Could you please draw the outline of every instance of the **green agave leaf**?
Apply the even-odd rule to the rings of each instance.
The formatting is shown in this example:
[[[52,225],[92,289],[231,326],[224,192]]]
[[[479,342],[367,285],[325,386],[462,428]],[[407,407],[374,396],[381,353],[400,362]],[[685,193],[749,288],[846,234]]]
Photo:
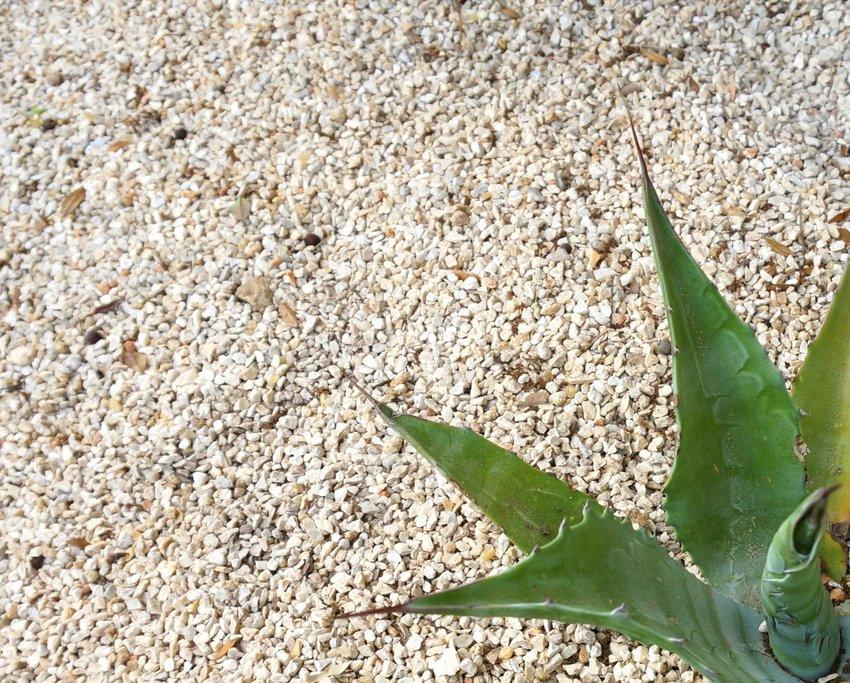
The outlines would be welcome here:
[[[820,564],[817,551],[824,534],[824,524],[828,497],[836,488],[820,488],[810,494],[783,523],[776,532],[768,552],[761,585],[761,595],[772,652],[786,669],[806,680],[828,675],[836,661],[841,644],[839,624],[837,614],[821,581]]]
[[[824,566],[824,570],[829,577],[838,582],[842,580],[847,571],[847,552],[843,546],[838,542],[827,532],[823,539],[819,554],[821,560]]]
[[[647,644],[655,644],[678,654],[691,666],[718,683],[794,683],[800,680],[782,670],[765,650],[759,628],[762,616],[752,609],[736,603],[690,574],[682,564],[669,557],[664,547],[609,512],[586,511],[583,521],[572,527],[563,524],[555,540],[505,572],[453,590],[420,598],[399,606],[349,616],[388,612],[451,614],[486,617],[501,616],[551,619],[568,623],[581,623],[612,629]]]
[[[794,455],[794,443],[798,434],[799,412],[786,391],[783,379],[757,341],[751,329],[740,321],[683,246],[665,214],[650,179],[643,154],[632,126],[643,178],[645,213],[665,302],[672,341],[677,349],[673,361],[673,381],[678,400],[677,413],[680,435],[679,450],[665,492],[668,521],[709,582],[739,601],[756,606],[763,562],[774,532],[805,495],[803,467]]]
[[[564,518],[574,524],[581,520],[585,504],[601,510],[600,505],[590,496],[574,490],[557,478],[527,464],[511,452],[496,445],[468,429],[449,426],[408,415],[396,414],[387,406],[378,402],[353,380],[349,378],[359,391],[371,401],[390,425],[439,471],[465,494],[494,522],[500,526],[515,545],[525,553],[552,540]]]
[[[845,531],[850,525],[850,269],[846,269],[823,326],[814,342],[810,345],[807,356],[793,384],[792,392],[795,400],[802,410],[801,431],[809,450],[806,460],[807,473],[813,487],[842,485],[830,499],[827,511],[829,522],[837,525]],[[829,574],[838,580],[846,574],[847,566],[846,554],[843,550],[837,553],[832,543],[832,559],[828,561]]]

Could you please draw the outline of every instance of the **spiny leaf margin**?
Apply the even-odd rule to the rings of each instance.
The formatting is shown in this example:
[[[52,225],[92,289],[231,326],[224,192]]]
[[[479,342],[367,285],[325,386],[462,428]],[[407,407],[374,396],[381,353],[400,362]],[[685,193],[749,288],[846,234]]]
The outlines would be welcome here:
[[[802,410],[801,432],[808,449],[805,460],[808,477],[813,489],[838,484],[842,487],[831,497],[827,510],[829,523],[845,537],[850,526],[850,268],[846,267],[823,325],[816,338],[809,347],[805,360],[792,385],[793,398]],[[847,550],[829,537],[820,552],[831,577],[839,581],[847,572]]]
[[[656,541],[609,512],[587,509],[579,525],[562,525],[556,539],[506,571],[459,588],[419,598],[401,605],[345,615],[349,617],[392,612],[462,615],[484,617],[540,618],[612,629],[645,644],[654,644],[676,653],[699,672],[719,683],[795,683],[800,680],[782,670],[764,649],[759,627],[762,617],[757,611],[736,603],[693,576]]]
[[[349,375],[349,380],[377,409],[386,422],[420,453],[424,458],[480,508],[491,520],[502,528],[510,540],[525,554],[552,541],[563,519],[575,524],[582,519],[583,509],[588,505],[597,510],[603,509],[595,499],[574,489],[556,477],[529,465],[513,453],[489,441],[471,430],[426,420],[410,415],[396,413],[386,405],[376,400]]]
[[[666,488],[665,510],[678,538],[710,584],[746,605],[759,606],[758,591],[765,556],[775,530],[805,495],[803,466],[795,456],[794,445],[799,433],[799,411],[785,389],[784,381],[749,327],[740,321],[686,250],[667,218],[650,178],[642,149],[632,122],[631,129],[642,176],[645,214],[667,313],[671,338],[676,349],[673,361],[673,382],[678,401],[676,412],[680,436],[678,452]]]

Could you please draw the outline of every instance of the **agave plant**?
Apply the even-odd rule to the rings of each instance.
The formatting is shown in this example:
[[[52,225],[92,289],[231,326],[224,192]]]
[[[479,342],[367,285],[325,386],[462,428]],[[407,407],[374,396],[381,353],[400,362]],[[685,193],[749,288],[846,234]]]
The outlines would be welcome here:
[[[695,669],[717,683],[790,683],[849,671],[850,618],[839,618],[821,579],[821,560],[836,581],[847,573],[846,550],[825,529],[846,533],[850,519],[850,486],[837,487],[850,478],[850,277],[845,274],[825,322],[789,393],[782,377],[749,327],[739,320],[684,247],[673,230],[650,179],[644,155],[631,126],[643,181],[644,207],[674,347],[673,376],[680,441],[674,467],[664,490],[667,520],[705,579],[695,577],[648,533],[611,514],[596,501],[473,432],[395,412],[371,398],[388,424],[483,510],[528,557],[503,573],[445,592],[429,595],[398,605],[345,616],[393,612],[541,618],[606,628],[677,653]],[[801,435],[809,449],[801,456],[796,448]]]

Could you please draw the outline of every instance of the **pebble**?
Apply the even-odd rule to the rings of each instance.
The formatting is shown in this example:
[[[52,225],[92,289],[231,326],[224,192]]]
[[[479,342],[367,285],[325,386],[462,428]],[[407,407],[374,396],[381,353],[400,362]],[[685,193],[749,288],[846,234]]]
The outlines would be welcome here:
[[[7,355],[7,361],[13,365],[24,366],[30,364],[36,355],[36,348],[27,344],[22,346],[18,346],[10,350]]]
[[[236,289],[236,297],[248,303],[257,311],[261,312],[273,304],[273,295],[267,279],[262,276],[256,276],[247,279]]]
[[[14,1],[5,16],[1,147],[0,245],[0,532],[6,541],[0,571],[4,623],[0,680],[69,680],[91,670],[92,680],[413,680],[703,681],[676,657],[594,629],[532,621],[413,617],[332,619],[338,613],[389,604],[503,570],[520,557],[512,544],[388,428],[343,373],[396,410],[470,426],[598,497],[617,513],[638,520],[675,551],[660,503],[677,436],[669,386],[672,348],[640,202],[639,179],[616,83],[623,84],[640,133],[652,145],[651,172],[684,242],[754,329],[789,378],[819,328],[847,257],[839,226],[826,221],[850,205],[846,182],[848,133],[834,113],[847,110],[849,32],[842,5],[792,4],[777,15],[763,2],[726,14],[719,4],[599,3],[393,1],[262,3],[119,3],[117,11],[83,11],[74,3],[52,3],[46,32],[42,4]],[[671,60],[664,68],[637,52],[624,60],[622,36]],[[793,247],[781,259],[763,239]]]
[[[454,676],[460,671],[461,665],[461,661],[458,655],[457,651],[453,645],[449,645],[435,662],[432,667],[432,671],[435,676]]]
[[[222,565],[225,561],[227,557],[226,550],[222,548],[213,551],[209,553],[206,557],[206,561],[210,564],[215,566]]]
[[[533,407],[542,405],[546,403],[549,397],[549,393],[543,389],[539,391],[533,392],[522,397],[518,402],[519,406],[529,407]]]

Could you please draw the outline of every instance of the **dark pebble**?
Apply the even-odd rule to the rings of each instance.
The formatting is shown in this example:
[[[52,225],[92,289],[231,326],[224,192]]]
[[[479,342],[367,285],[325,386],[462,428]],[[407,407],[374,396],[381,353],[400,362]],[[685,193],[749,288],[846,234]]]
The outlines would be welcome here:
[[[43,132],[46,132],[55,129],[59,123],[55,119],[51,118],[46,118],[41,121],[41,128]]]
[[[317,246],[321,242],[321,238],[315,234],[311,233],[306,235],[304,239],[305,245],[310,247]]]
[[[86,345],[91,345],[95,344],[100,341],[104,338],[100,331],[93,328],[88,330],[85,334],[84,339]]]
[[[672,345],[669,339],[662,339],[658,344],[658,350],[659,354],[666,355],[670,355],[672,352]]]
[[[175,130],[173,135],[176,140],[183,140],[187,138],[188,132],[185,128],[181,127]]]
[[[43,567],[46,558],[42,555],[37,555],[29,558],[29,563],[33,570],[39,570]]]

